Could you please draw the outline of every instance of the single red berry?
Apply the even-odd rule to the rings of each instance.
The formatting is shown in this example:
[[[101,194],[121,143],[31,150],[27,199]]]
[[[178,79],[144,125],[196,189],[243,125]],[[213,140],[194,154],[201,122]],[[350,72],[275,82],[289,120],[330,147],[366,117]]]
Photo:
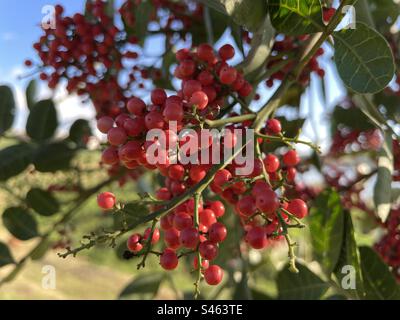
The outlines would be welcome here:
[[[206,176],[207,172],[203,166],[199,165],[194,165],[190,168],[189,172],[189,175],[191,180],[196,183],[200,181]]]
[[[196,53],[199,59],[208,62],[212,62],[214,58],[214,51],[212,46],[208,44],[200,44],[197,49]]]
[[[216,200],[218,201],[211,201],[207,202],[207,207],[212,210],[215,214],[217,218],[223,216],[225,212],[225,208],[224,204],[220,201]]]
[[[194,92],[189,101],[190,105],[196,106],[198,108],[196,109],[202,110],[207,107],[208,103],[208,96],[202,91],[198,91]]]
[[[170,219],[168,215],[164,215],[166,216],[161,217],[160,222],[161,229],[164,230],[164,231],[172,228],[172,222],[171,224]]]
[[[304,218],[308,213],[308,209],[307,205],[303,200],[299,199],[293,199],[288,203],[287,210],[289,212],[295,216],[300,219]]]
[[[222,169],[218,171],[214,177],[214,183],[217,187],[222,188],[232,179],[232,175],[229,171],[225,169]]]
[[[110,165],[114,165],[118,163],[119,161],[118,149],[112,146],[110,146],[103,151],[101,159],[104,164]]]
[[[209,229],[208,231],[209,235],[209,240],[213,242],[218,243],[224,241],[227,235],[227,230],[225,226],[221,223],[217,222],[213,224],[212,224]]]
[[[182,165],[178,164],[174,164],[174,165],[169,166],[168,171],[168,176],[172,179],[182,181],[185,175],[185,169]]]
[[[170,229],[165,230],[164,237],[164,241],[168,247],[172,249],[176,249],[180,247],[180,238],[179,240],[180,233],[177,229],[173,228],[168,228]]]
[[[189,49],[185,48],[181,49],[176,52],[176,58],[178,61],[182,61],[189,58],[190,57],[190,53]]]
[[[230,44],[226,44],[220,48],[218,52],[218,53],[222,60],[227,61],[225,60],[229,60],[234,57],[235,53],[235,49]]]
[[[212,260],[216,257],[218,253],[218,249],[217,245],[212,242],[208,240],[205,241],[200,243],[199,247],[199,251],[201,255],[203,258],[211,261]]]
[[[278,119],[272,118],[274,119],[269,119],[267,122],[267,128],[268,132],[272,133],[273,134],[277,134],[281,133],[282,129],[281,123]]]
[[[295,150],[290,150],[284,154],[283,159],[284,164],[291,167],[295,166],[300,162],[300,158],[298,154]]]
[[[130,251],[135,253],[140,251],[143,247],[140,243],[141,238],[140,234],[134,234],[130,236],[127,241],[127,247]]]
[[[167,270],[171,270],[175,269],[178,265],[179,260],[174,250],[168,248],[164,250],[164,251],[160,257],[160,264],[162,267],[163,268]]]
[[[118,115],[115,120],[115,125],[116,123],[117,127],[119,127],[123,128],[123,125],[126,119],[130,119],[130,116],[129,115],[125,113],[122,113]]]
[[[253,215],[256,211],[257,209],[255,199],[250,195],[245,195],[239,200],[236,206],[236,207],[240,214],[245,216],[249,216]]]
[[[151,244],[155,244],[159,241],[160,237],[160,232],[158,228],[154,228],[152,236]],[[147,241],[151,233],[151,229],[150,227],[146,229],[143,236],[143,239]]]
[[[188,77],[192,75],[195,72],[196,68],[196,64],[193,60],[187,59],[180,63],[178,69],[183,77]]]
[[[163,111],[163,117],[164,115],[166,121],[175,121],[180,122],[183,120],[184,116],[183,104],[181,99],[177,96],[172,96],[166,99],[166,105]]]
[[[198,243],[199,243],[199,233],[197,229],[192,227],[190,227],[182,230],[180,234],[180,242],[183,247],[189,249],[194,249],[196,248]]]
[[[246,240],[251,247],[255,249],[262,249],[266,247],[268,240],[267,242],[266,232],[264,228],[260,227],[253,227],[247,232],[246,236]]]
[[[145,124],[148,130],[149,129],[162,129],[164,126],[164,118],[162,114],[160,112],[156,111],[150,111],[145,117]]]
[[[295,179],[297,172],[297,171],[294,167],[291,167],[287,168],[287,173],[286,178],[288,182],[293,182]]]
[[[272,173],[276,172],[279,168],[280,164],[278,157],[272,154],[267,154],[266,158],[263,160],[265,168],[268,173]]]
[[[115,195],[113,193],[109,192],[102,192],[104,193],[100,193],[97,197],[97,202],[100,208],[105,209],[103,210],[108,210],[112,209],[115,205],[116,201]]]
[[[113,127],[114,123],[114,121],[111,117],[105,116],[104,116],[97,120],[97,127],[99,131],[105,134],[107,134],[109,130]]]
[[[208,209],[204,209],[199,213],[199,217],[200,223],[207,227],[209,227],[217,221],[215,214],[212,210]]]
[[[126,142],[127,138],[127,136],[126,131],[122,128],[118,127],[114,127],[109,130],[107,135],[108,141],[111,145],[117,146],[122,144]]]
[[[253,90],[253,88],[250,83],[249,84],[246,80],[244,83],[238,91],[238,92],[240,96],[245,97],[249,96]]]
[[[179,212],[175,214],[173,222],[173,227],[180,231],[181,231],[184,229],[192,227],[193,225],[192,217],[187,213],[183,212]]]
[[[132,97],[128,102],[127,104],[127,108],[129,112],[135,115],[139,116],[143,116],[145,112],[146,108],[146,105],[142,99],[136,97]]]
[[[31,60],[25,60],[24,62],[25,66],[29,67],[33,65],[31,64],[33,64]]]
[[[158,105],[162,105],[165,101],[167,99],[167,95],[165,91],[162,89],[154,89],[151,93],[151,100],[153,104]]]
[[[279,204],[279,199],[275,192],[273,190],[269,190],[261,194],[256,197],[256,204],[259,210],[264,213],[269,214],[271,214],[275,212],[279,207],[280,203]]]
[[[222,84],[230,85],[231,84],[236,80],[237,76],[237,71],[235,68],[231,67],[226,67],[222,68],[219,74],[219,77]]]
[[[222,269],[217,265],[211,265],[210,267],[205,270],[204,275],[205,281],[210,285],[217,285],[222,281],[224,273]]]

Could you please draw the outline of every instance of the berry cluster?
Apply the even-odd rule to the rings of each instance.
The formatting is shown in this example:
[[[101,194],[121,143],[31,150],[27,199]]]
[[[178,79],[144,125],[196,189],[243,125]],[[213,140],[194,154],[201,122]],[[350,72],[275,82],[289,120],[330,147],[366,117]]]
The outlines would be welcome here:
[[[235,94],[246,96],[251,93],[252,87],[235,68],[229,66],[226,61],[234,56],[235,52],[232,46],[224,45],[219,51],[219,59],[211,46],[204,44],[199,46],[195,52],[184,49],[178,51],[176,55],[179,62],[175,72],[178,78],[182,79],[181,89],[178,94],[167,97],[166,91],[159,89],[154,89],[151,94],[151,104],[147,105],[142,99],[133,96],[127,103],[126,108],[127,112],[120,113],[115,119],[109,116],[102,116],[97,123],[98,130],[107,135],[110,146],[103,151],[102,162],[108,165],[117,165],[121,162],[128,170],[143,166],[148,169],[158,169],[173,181],[173,194],[176,195],[183,192],[187,188],[181,181],[184,176],[185,168],[180,164],[169,166],[170,151],[178,144],[183,144],[192,139],[186,137],[178,140],[178,133],[188,125],[199,125],[206,119],[212,119],[216,117],[227,96]],[[147,150],[155,143],[163,143],[164,161],[157,164],[151,163]],[[208,167],[194,166],[190,168],[191,183],[196,183],[203,178]],[[167,141],[146,141],[147,132],[153,129],[163,130]],[[177,126],[176,132],[170,129],[169,125],[171,121],[175,121]],[[228,130],[226,134],[225,145],[230,137],[234,139]]]
[[[378,150],[382,144],[382,136],[379,130],[375,129],[364,131],[354,129],[352,130],[348,128],[338,128],[337,132],[334,134],[332,144],[330,150],[330,154],[335,155],[350,151],[371,150]]]
[[[68,92],[83,95],[89,95],[95,106],[98,113],[118,114],[120,103],[125,102],[124,91],[118,82],[118,73],[124,66],[124,61],[137,59],[138,53],[127,48],[137,43],[135,38],[128,38],[114,23],[113,17],[107,12],[107,3],[101,0],[87,1],[86,15],[76,13],[71,17],[63,15],[64,8],[58,4],[55,8],[56,16],[55,29],[50,28],[45,30],[45,33],[34,46],[44,66],[40,75],[41,80],[47,80],[50,88],[55,88],[62,79],[66,80]]]
[[[387,221],[384,226],[386,230],[386,234],[382,238],[376,245],[375,243],[375,248],[380,255],[387,264],[391,267],[393,272],[398,280],[400,281],[400,227],[400,209],[393,209],[390,213],[389,217]]]

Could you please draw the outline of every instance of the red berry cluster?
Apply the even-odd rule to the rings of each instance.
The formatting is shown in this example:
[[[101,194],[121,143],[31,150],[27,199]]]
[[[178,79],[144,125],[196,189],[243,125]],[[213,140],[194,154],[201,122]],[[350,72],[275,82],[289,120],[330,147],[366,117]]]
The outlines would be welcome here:
[[[330,150],[330,154],[333,155],[351,151],[369,150],[373,150],[378,151],[382,144],[382,136],[379,130],[375,129],[364,131],[354,129],[352,130],[348,128],[337,128],[339,129],[335,132]]]
[[[275,41],[271,58],[267,64],[267,70],[275,68],[284,64],[284,66],[279,68],[279,70],[272,74],[269,79],[266,80],[267,87],[272,87],[275,81],[282,81],[294,66],[294,61],[292,57],[300,52],[309,38],[308,34],[303,36],[296,37],[290,36],[285,36],[284,39]],[[310,79],[310,74],[315,71],[322,79],[325,75],[325,71],[320,66],[317,59],[324,54],[324,48],[319,48],[314,56],[310,60],[307,65],[303,70],[299,78],[299,83],[304,86],[308,86]]]
[[[211,285],[216,285],[222,280],[223,272],[219,266],[215,265],[209,263],[217,257],[219,244],[224,241],[227,235],[227,229],[223,223],[216,221],[225,214],[225,208],[223,203],[219,201],[208,201],[204,203],[200,202],[198,207],[199,215],[199,224],[198,228],[195,227],[194,218],[194,200],[190,199],[181,205],[172,212],[162,217],[160,221],[160,226],[163,231],[166,248],[160,257],[160,263],[163,268],[167,270],[175,269],[178,265],[178,260],[181,256],[177,252],[178,249],[198,251],[202,259],[201,268],[203,269],[206,282]],[[171,195],[167,188],[161,188],[157,193],[158,199],[168,199]],[[194,269],[198,269],[198,259],[196,255],[193,259],[193,265]]]
[[[234,56],[235,52],[232,46],[224,45],[219,51],[219,59],[211,46],[204,44],[199,46],[195,52],[184,49],[178,51],[176,55],[179,62],[175,74],[182,79],[181,89],[178,94],[167,97],[166,91],[159,89],[154,89],[151,94],[151,104],[147,105],[141,98],[133,97],[128,101],[126,106],[127,112],[119,114],[115,119],[109,116],[102,116],[97,123],[98,130],[107,135],[109,147],[104,150],[102,157],[102,163],[109,165],[117,165],[121,162],[128,170],[143,166],[149,169],[158,169],[165,175],[174,180],[172,191],[174,195],[181,193],[186,189],[185,185],[179,181],[183,179],[186,168],[179,164],[169,166],[169,152],[175,144],[185,144],[188,138],[178,141],[178,133],[169,129],[169,121],[177,121],[177,132],[189,124],[198,126],[203,119],[212,119],[217,116],[220,108],[229,94],[237,94],[241,96],[248,96],[252,90],[251,86],[236,69],[228,65],[226,61]],[[158,141],[145,141],[147,131],[153,129],[163,129],[167,140],[164,142],[165,150],[165,162],[158,165],[150,164],[146,151],[154,143],[162,143]],[[191,183],[196,183],[204,177],[207,167],[198,165],[190,168]],[[229,136],[234,139],[228,130],[226,134],[225,145],[229,142]]]
[[[298,198],[294,199],[288,201],[284,196],[279,197],[277,193],[278,189],[285,183],[293,184],[296,173],[295,166],[299,163],[300,159],[295,150],[290,150],[282,156],[282,166],[280,159],[275,155],[271,153],[267,154],[263,160],[256,159],[254,163],[254,170],[247,176],[235,176],[237,166],[233,163],[226,168],[218,171],[211,185],[211,190],[218,194],[228,202],[235,206],[235,210],[238,215],[246,233],[245,240],[253,249],[264,249],[271,241],[281,239],[280,235],[281,231],[281,219],[289,222],[289,214],[301,220],[308,214],[308,209],[306,203],[302,200]],[[263,176],[263,166],[267,174],[269,182],[267,182]]]
[[[118,82],[118,74],[124,67],[124,61],[137,59],[138,55],[137,51],[131,51],[129,48],[136,44],[136,38],[129,38],[114,24],[114,20],[107,11],[107,3],[101,0],[87,1],[86,14],[75,13],[72,17],[63,16],[63,7],[59,5],[55,6],[56,18],[56,29],[46,29],[44,34],[34,46],[44,66],[40,78],[48,81],[49,88],[54,88],[64,78],[67,82],[67,90],[82,95],[89,95],[99,113],[115,114],[119,112],[120,104],[125,102],[124,91]],[[134,71],[141,71],[136,67]]]
[[[375,248],[380,255],[387,264],[391,267],[394,274],[400,282],[400,209],[393,209],[390,213],[389,217],[387,221],[384,226],[386,230],[386,234],[382,238],[376,245],[375,243]]]

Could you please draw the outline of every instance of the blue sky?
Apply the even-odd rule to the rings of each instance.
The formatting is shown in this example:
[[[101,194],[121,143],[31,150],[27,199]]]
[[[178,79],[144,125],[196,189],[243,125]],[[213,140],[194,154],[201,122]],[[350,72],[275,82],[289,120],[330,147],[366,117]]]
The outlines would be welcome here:
[[[67,13],[73,13],[82,9],[84,1],[48,0],[31,0],[27,1],[21,0],[12,1],[4,0],[0,0],[0,46],[1,54],[0,65],[1,75],[10,74],[18,65],[22,65],[25,58],[34,56],[34,51],[31,46],[38,38],[42,32],[39,25],[43,16],[41,12],[43,6],[60,3],[64,4]],[[2,81],[5,81],[2,75]]]

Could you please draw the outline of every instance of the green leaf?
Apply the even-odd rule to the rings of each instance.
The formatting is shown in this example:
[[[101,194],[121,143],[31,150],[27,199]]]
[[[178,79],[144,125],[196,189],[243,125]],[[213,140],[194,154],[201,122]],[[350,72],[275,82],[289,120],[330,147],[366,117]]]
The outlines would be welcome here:
[[[8,247],[5,243],[1,242],[0,243],[0,268],[6,265],[15,263],[14,259],[12,256]]]
[[[346,86],[357,93],[375,93],[384,89],[393,78],[395,70],[393,55],[389,45],[383,36],[365,24],[358,22],[355,29],[346,29],[333,33],[335,52],[335,60],[339,74]]]
[[[157,293],[162,282],[166,277],[164,273],[156,273],[152,272],[147,274],[142,274],[137,277],[129,284],[125,287],[119,295],[119,299],[124,298],[131,295],[142,295],[146,294],[151,296],[153,299]]]
[[[246,57],[239,67],[243,68],[244,75],[245,75],[247,80],[252,81],[258,78],[261,73],[265,70],[265,63],[268,58],[272,48],[274,40],[275,32],[271,24],[271,21],[267,15],[262,25],[257,32],[254,33],[253,38],[251,44],[251,49]]]
[[[13,94],[11,89],[7,86],[0,86],[0,135],[1,135],[9,129],[10,129],[12,125],[14,120],[15,108],[15,103]]]
[[[391,133],[386,133],[386,137],[381,149],[379,153],[377,179],[374,188],[374,204],[378,215],[384,223],[389,215],[391,209],[392,195],[391,193],[392,189],[392,177],[394,169],[394,158],[392,148],[392,140]]]
[[[355,240],[354,231],[351,214],[347,211],[344,212],[344,229],[341,249],[339,258],[334,271],[336,276],[340,283],[342,283],[342,281],[346,281],[345,277],[349,274],[347,269],[346,271],[346,266],[352,266],[354,269],[356,278],[355,279],[356,289],[347,289],[347,292],[353,296],[357,299],[364,298],[364,293],[362,275],[360,263],[360,258],[356,242]]]
[[[26,100],[28,109],[31,110],[37,101],[37,81],[34,79],[32,79],[29,83],[26,89]]]
[[[35,219],[28,211],[23,208],[19,207],[10,207],[4,211],[2,218],[3,220],[3,224],[12,235],[20,240],[28,240],[35,237],[39,235],[37,229],[37,224]]]
[[[273,25],[277,31],[289,35],[300,35],[314,33],[323,31],[324,27],[322,20],[322,8],[319,0],[270,0],[268,3],[271,20]]]
[[[370,0],[363,0],[369,2],[369,8],[370,14],[375,22],[375,24],[381,33],[382,32],[384,34],[389,31],[391,26],[395,23],[400,13],[400,8],[399,4],[394,1]]]
[[[69,133],[69,139],[79,145],[83,145],[84,143],[85,138],[89,137],[92,134],[90,126],[88,121],[83,119],[77,119],[71,126]]]
[[[145,205],[138,203],[127,203],[123,209],[119,210],[114,213],[114,228],[119,229],[124,228],[131,229],[137,226],[142,223],[145,217],[149,214],[149,210]]]
[[[202,0],[206,5],[220,12],[230,16],[237,25],[243,26],[247,29],[252,32],[256,31],[262,24],[264,20],[267,15],[267,5],[265,0]]]
[[[327,276],[331,274],[337,263],[340,253],[342,244],[344,223],[344,216],[341,203],[340,196],[338,193],[332,190],[327,190],[320,194],[316,199],[310,211],[310,231],[315,258],[319,261]]]
[[[172,50],[169,50],[163,55],[163,59],[161,67],[161,77],[157,78],[154,79],[153,82],[156,87],[161,88],[167,89],[174,90],[174,89],[171,82],[171,74],[170,69],[172,65],[172,64],[176,62],[175,54]]]
[[[398,285],[394,276],[390,271],[388,267],[372,249],[368,247],[360,247],[361,266],[366,294],[366,299],[371,300],[396,300],[400,299],[400,290]]]
[[[332,114],[332,125],[331,123],[332,134],[336,134],[338,125],[343,125],[349,128],[353,129],[357,129],[363,131],[375,128],[369,121],[360,121],[360,119],[368,120],[366,119],[364,114],[360,109],[356,107],[344,108],[340,106],[336,106]]]
[[[251,295],[254,300],[273,300],[273,298],[272,297],[268,295],[264,292],[260,290],[255,288],[251,288]]]
[[[67,143],[63,142],[53,143],[47,144],[40,146],[35,154],[33,159],[33,163],[37,171],[44,172],[55,172],[55,171],[68,169],[70,167],[70,163],[76,152],[76,150],[70,147]]]
[[[28,205],[34,210],[41,215],[46,216],[51,216],[59,211],[59,204],[58,202],[49,191],[47,191],[37,188],[33,188],[27,193],[26,200]]]
[[[279,272],[277,280],[278,291],[279,295],[279,299],[286,300],[313,300],[320,299],[330,286],[323,281],[306,267],[300,264],[296,264],[299,270],[299,273],[293,273],[285,266],[283,270]]]
[[[43,100],[36,103],[32,108],[27,121],[26,128],[27,133],[32,139],[40,142],[51,138],[54,134],[58,125],[57,114],[54,104],[52,100]]]
[[[26,168],[31,162],[34,151],[33,147],[30,144],[22,144],[14,145],[0,150],[0,181],[4,181],[12,177],[17,175],[26,169]]]

